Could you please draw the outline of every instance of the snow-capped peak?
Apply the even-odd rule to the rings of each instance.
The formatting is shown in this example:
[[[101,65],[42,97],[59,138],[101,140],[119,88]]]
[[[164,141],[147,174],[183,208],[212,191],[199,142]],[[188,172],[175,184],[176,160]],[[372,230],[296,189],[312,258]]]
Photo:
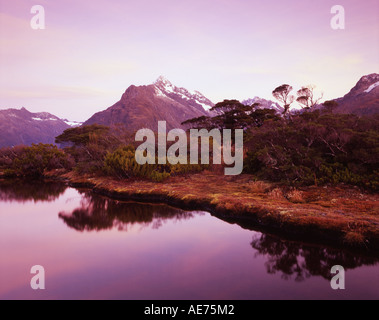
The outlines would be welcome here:
[[[282,112],[283,110],[283,108],[277,103],[270,100],[268,100],[255,96],[257,97],[247,99],[247,100],[242,101],[242,104],[250,106],[257,103],[258,105],[257,107],[260,109],[265,109],[263,108],[278,110],[276,111]]]
[[[172,84],[169,80],[162,76],[160,76],[154,83],[156,95],[158,96],[165,97],[172,99],[180,99],[200,105],[206,110],[210,109],[215,105],[211,101],[198,91],[191,92],[184,88],[178,87]]]
[[[172,84],[168,79],[163,76],[160,76],[155,82],[154,84],[161,84],[167,86],[172,86]]]
[[[154,83],[154,85],[162,90],[168,91],[170,92],[174,91],[174,88],[176,88],[170,81],[163,76],[160,76]]]

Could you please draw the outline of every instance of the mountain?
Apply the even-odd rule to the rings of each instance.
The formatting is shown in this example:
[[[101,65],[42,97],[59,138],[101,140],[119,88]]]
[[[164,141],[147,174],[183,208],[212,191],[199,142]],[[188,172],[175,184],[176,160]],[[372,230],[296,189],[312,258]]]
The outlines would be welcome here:
[[[163,77],[159,77],[153,84],[145,86],[131,86],[127,89],[118,102],[104,111],[97,113],[84,123],[84,125],[99,124],[108,126],[122,124],[129,130],[134,131],[144,128],[157,130],[158,121],[166,120],[168,130],[176,128],[183,128],[181,123],[192,118],[209,115],[207,110],[213,107],[213,103],[198,91],[191,93],[187,89],[176,87],[169,81]]]
[[[253,97],[255,98],[250,98],[241,102],[241,103],[245,105],[250,106],[256,103],[260,104],[259,105],[258,108],[261,109],[273,109],[277,111],[278,113],[283,114],[281,113],[285,110],[277,103],[272,101],[257,97]]]
[[[24,108],[20,109],[14,109],[0,110],[0,147],[9,147],[22,144],[26,145],[30,145],[33,143],[40,143],[53,144],[56,136],[60,135],[66,129],[71,128],[68,124],[59,118],[47,112],[37,113],[32,113]]]
[[[352,113],[358,115],[371,115],[379,113],[379,74],[374,73],[369,75],[363,76],[358,82],[354,88],[352,88],[350,92],[342,98],[334,100],[339,104],[335,112],[344,113]]]

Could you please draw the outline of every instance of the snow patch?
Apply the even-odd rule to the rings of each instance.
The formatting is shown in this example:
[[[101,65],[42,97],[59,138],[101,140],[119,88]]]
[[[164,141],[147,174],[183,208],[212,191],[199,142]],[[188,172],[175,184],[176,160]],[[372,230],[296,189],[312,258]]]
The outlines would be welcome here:
[[[202,106],[206,110],[210,110],[213,106],[212,102],[205,97],[198,91],[191,92],[184,88],[177,87],[168,80],[162,76],[154,82],[156,95],[168,98],[170,98],[170,95],[174,95],[184,100],[189,101],[193,101]]]
[[[367,93],[371,92],[373,89],[379,86],[379,81],[377,82],[372,85],[366,90],[363,92]]]
[[[78,127],[82,125],[84,123],[75,121],[70,121],[66,119],[63,119],[65,120],[61,120],[71,127]]]
[[[156,96],[164,97],[168,97],[157,87],[155,87],[155,92]]]
[[[209,111],[212,107],[207,104],[197,101],[196,102],[196,103],[201,105],[206,111]]]
[[[59,119],[51,118],[43,119],[41,118],[33,117],[32,119],[36,121],[56,121]]]

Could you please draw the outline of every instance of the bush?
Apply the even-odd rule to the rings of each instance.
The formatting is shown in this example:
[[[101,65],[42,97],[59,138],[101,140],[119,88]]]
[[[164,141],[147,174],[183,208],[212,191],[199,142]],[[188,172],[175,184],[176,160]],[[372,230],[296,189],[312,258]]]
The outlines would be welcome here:
[[[42,177],[45,171],[56,169],[71,169],[73,164],[72,160],[61,150],[57,148],[57,146],[45,144],[34,144],[30,147],[18,147],[13,154],[13,157],[8,157],[8,160],[5,166],[3,165],[5,169],[4,174],[7,176],[34,177],[35,178]],[[4,150],[4,154],[9,153],[9,150]]]
[[[298,114],[287,120],[283,119],[275,122],[266,121],[260,128],[254,128],[249,131],[246,145],[247,149],[247,158],[245,162],[245,172],[255,174],[260,178],[283,183],[294,186],[330,183],[334,184],[345,183],[375,190],[379,190],[379,178],[377,169],[379,165],[379,116],[357,118],[355,115],[331,114],[322,114],[318,111]]]
[[[170,177],[170,174],[166,167],[169,166],[159,165],[148,165],[150,164],[140,165],[135,161],[135,147],[128,145],[130,146],[122,147],[112,153],[108,153],[105,158],[104,163],[104,171],[105,173],[116,177],[120,179],[125,178],[147,178],[157,182],[161,182]]]
[[[130,145],[129,146],[121,147],[113,152],[108,152],[105,158],[103,170],[107,174],[121,179],[136,178],[146,178],[156,182],[160,182],[164,181],[170,177],[175,175],[179,175],[200,172],[207,166],[199,165],[189,165],[191,164],[183,165],[180,164],[174,165],[169,164],[163,165],[156,164],[152,165],[147,164],[143,165],[139,165],[135,159],[135,148]]]

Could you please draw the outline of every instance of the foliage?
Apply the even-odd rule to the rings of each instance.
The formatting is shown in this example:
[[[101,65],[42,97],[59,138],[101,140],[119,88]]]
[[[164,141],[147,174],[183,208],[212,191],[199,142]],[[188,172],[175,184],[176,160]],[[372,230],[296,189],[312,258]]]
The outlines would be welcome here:
[[[289,120],[284,120],[273,122],[265,122],[261,128],[254,128],[249,132],[247,145],[248,153],[245,163],[245,172],[253,173],[262,178],[294,185],[304,185],[331,183],[343,183],[361,186],[375,190],[379,190],[379,116],[367,118],[350,115],[324,113],[319,111],[298,113]]]
[[[242,129],[246,130],[252,127],[259,127],[263,125],[264,121],[271,120],[279,120],[280,118],[274,109],[259,109],[259,104],[245,105],[236,100],[225,100],[215,105],[211,110],[217,113],[217,115],[213,117],[205,117],[205,116],[198,118],[190,119],[184,122],[183,125],[189,125],[194,128],[202,128],[210,130],[215,128],[220,130],[225,129]]]
[[[104,172],[110,175],[115,176],[120,179],[123,178],[132,178],[136,177],[143,178],[150,178],[155,181],[162,180],[167,177],[167,172],[163,170],[159,170],[163,172],[158,172],[159,169],[163,169],[155,165],[148,165],[150,164],[140,165],[135,161],[135,147],[130,146],[118,148],[115,152],[107,154],[104,161]]]
[[[58,146],[43,144],[34,144],[30,147],[21,146],[12,150],[12,148],[8,148],[2,149],[0,153],[2,166],[5,170],[5,174],[9,176],[32,177],[37,178],[43,176],[44,172],[48,170],[59,169],[70,169],[73,164],[72,160],[61,150],[56,147]]]
[[[59,144],[69,143],[75,146],[87,145],[90,141],[93,136],[98,135],[104,135],[108,133],[110,129],[109,127],[95,124],[96,125],[84,126],[78,127],[65,130],[62,134],[57,137],[55,142]]]
[[[295,98],[291,93],[293,89],[293,87],[287,84],[285,84],[276,88],[272,93],[275,98],[280,102],[283,104],[284,111],[283,114],[286,115],[289,111],[291,104],[294,102]]]
[[[309,86],[302,87],[299,91],[298,89],[297,95],[298,97],[296,101],[300,104],[303,109],[307,110],[311,110],[319,103],[323,96],[323,95],[317,98],[315,97],[314,92],[315,86],[311,85],[307,85]]]
[[[109,175],[114,176],[120,179],[141,178],[145,178],[157,182],[161,182],[167,179],[171,176],[198,172],[203,170],[203,166],[197,165],[183,165],[179,164],[175,165],[168,164],[162,165],[158,164],[152,165],[147,164],[143,165],[138,164],[135,159],[135,148],[130,145],[119,148],[113,152],[106,155],[104,162],[104,172]]]
[[[63,144],[66,146],[64,150],[74,158],[76,163],[75,170],[80,173],[97,173],[102,172],[105,158],[108,152],[112,152],[122,145],[132,140],[130,135],[127,131],[100,125],[91,125],[68,129],[61,135],[56,138],[56,143]]]

